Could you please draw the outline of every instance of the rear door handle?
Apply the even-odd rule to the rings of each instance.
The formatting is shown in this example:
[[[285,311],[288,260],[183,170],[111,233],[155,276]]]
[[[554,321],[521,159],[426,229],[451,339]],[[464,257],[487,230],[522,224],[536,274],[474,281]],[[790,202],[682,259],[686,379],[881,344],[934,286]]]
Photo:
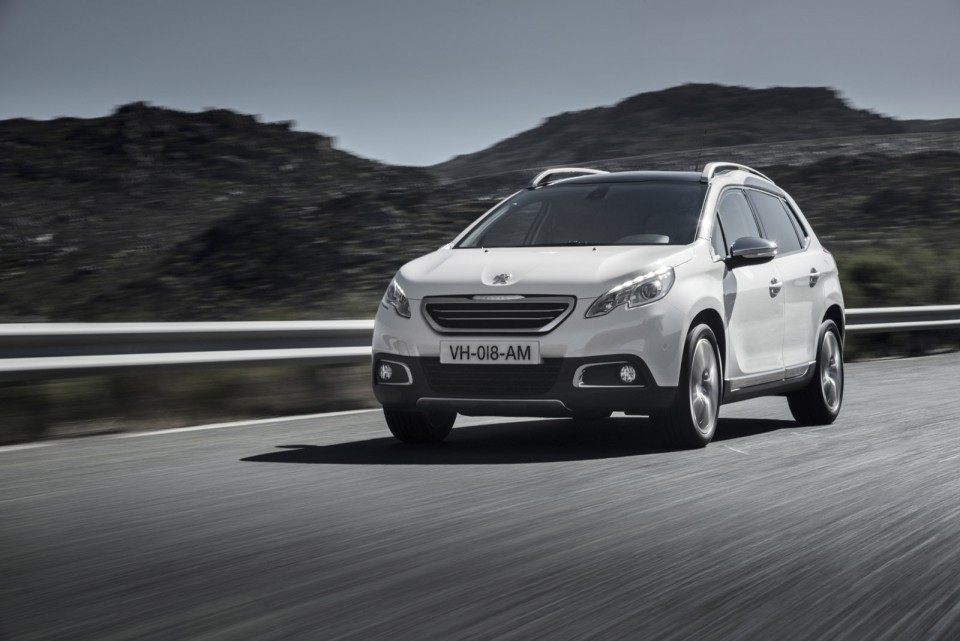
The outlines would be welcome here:
[[[770,285],[769,289],[771,298],[777,296],[781,290],[782,286],[782,281],[776,278],[774,278],[770,281]]]
[[[820,274],[815,268],[811,268],[810,272],[809,281],[809,285],[811,288],[815,286],[819,280]]]

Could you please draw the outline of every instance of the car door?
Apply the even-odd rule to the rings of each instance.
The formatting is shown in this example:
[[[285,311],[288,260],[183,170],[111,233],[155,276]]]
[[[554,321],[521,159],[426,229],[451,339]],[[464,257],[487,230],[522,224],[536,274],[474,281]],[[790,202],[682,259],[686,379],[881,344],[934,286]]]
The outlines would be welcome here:
[[[743,262],[727,269],[723,277],[724,300],[728,337],[725,377],[731,382],[731,390],[781,379],[784,371],[783,357],[784,299],[781,293],[782,281],[775,261],[768,260],[764,262]],[[722,233],[724,237],[722,247],[728,256],[732,244],[739,238],[761,236],[759,226],[743,191],[739,189],[728,189],[720,197],[718,207],[719,230],[715,227],[714,234]],[[714,249],[721,245],[714,243]]]
[[[783,280],[784,326],[783,356],[787,377],[802,375],[811,361],[816,360],[814,355],[823,305],[818,302],[822,297],[819,285],[819,278],[813,256],[806,249],[805,239],[800,237],[787,204],[777,195],[757,190],[747,190],[748,199],[753,204],[765,238],[775,241],[778,246],[778,254],[774,261]]]

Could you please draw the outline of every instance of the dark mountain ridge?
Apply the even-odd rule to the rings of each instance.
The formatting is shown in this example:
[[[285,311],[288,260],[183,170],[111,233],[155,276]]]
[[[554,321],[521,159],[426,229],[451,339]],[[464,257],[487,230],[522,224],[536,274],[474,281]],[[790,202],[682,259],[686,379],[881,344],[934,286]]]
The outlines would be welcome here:
[[[378,193],[386,189],[430,189],[437,179],[427,171],[372,162],[335,149],[329,136],[291,130],[290,123],[260,123],[256,118],[223,109],[189,113],[136,103],[120,107],[110,116],[91,119],[64,118],[48,121],[19,119],[0,121],[0,297],[2,318],[58,319],[58,311],[67,301],[76,309],[92,298],[108,294],[132,279],[150,278],[177,248],[208,232],[250,205],[273,197],[300,204],[307,211],[320,211],[315,205],[351,192]],[[188,308],[174,313],[191,315]]]
[[[829,89],[752,90],[709,85],[690,85],[637,96],[616,105],[550,118],[545,125],[490,148],[488,179],[451,181],[423,169],[385,165],[337,150],[329,136],[291,130],[290,123],[269,123],[224,109],[187,113],[134,102],[101,119],[0,120],[0,322],[65,321],[234,320],[370,317],[392,273],[405,262],[443,244],[492,204],[494,198],[521,187],[533,171],[510,171],[509,160],[534,166],[563,163],[550,153],[583,150],[606,157],[601,168],[692,168],[686,149],[698,148],[706,127],[709,136],[701,161],[732,160],[756,166],[792,192],[829,245],[842,250],[910,239],[912,248],[955,246],[960,222],[960,135],[950,128],[959,121],[898,121],[848,107]],[[953,301],[957,277],[950,271],[931,294],[917,287],[897,292],[894,302]],[[646,156],[619,161],[606,154],[628,154],[646,148]],[[954,264],[945,252],[927,272]],[[876,261],[858,271],[869,279]],[[644,134],[631,140],[629,130]]]
[[[546,119],[542,124],[475,153],[462,155],[432,167],[435,172],[449,179],[460,179],[518,169],[531,169],[542,166],[571,165],[654,153],[690,151],[691,166],[700,147],[726,147],[791,140],[899,134],[921,131],[960,131],[960,119],[937,121],[901,121],[849,106],[832,88],[782,87],[761,89],[711,84],[686,84],[664,90],[636,95],[611,106],[564,113]]]

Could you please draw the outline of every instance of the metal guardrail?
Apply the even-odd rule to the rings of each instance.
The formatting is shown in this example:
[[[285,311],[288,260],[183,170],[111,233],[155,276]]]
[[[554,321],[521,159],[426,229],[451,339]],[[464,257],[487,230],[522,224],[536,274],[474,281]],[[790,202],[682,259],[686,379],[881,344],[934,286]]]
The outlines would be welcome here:
[[[370,358],[373,320],[336,321],[149,323],[52,323],[0,325],[0,380],[18,380],[76,376],[148,369],[194,367],[359,363]]]
[[[92,323],[12,324],[0,325],[0,381],[77,376],[147,369],[195,367],[362,363],[371,357],[372,320],[325,321],[185,323]],[[942,306],[853,309],[846,311],[846,332],[856,334],[960,328],[960,305]]]
[[[946,329],[960,327],[960,305],[946,305],[942,306],[904,307],[848,309],[845,315],[848,334],[882,333]]]

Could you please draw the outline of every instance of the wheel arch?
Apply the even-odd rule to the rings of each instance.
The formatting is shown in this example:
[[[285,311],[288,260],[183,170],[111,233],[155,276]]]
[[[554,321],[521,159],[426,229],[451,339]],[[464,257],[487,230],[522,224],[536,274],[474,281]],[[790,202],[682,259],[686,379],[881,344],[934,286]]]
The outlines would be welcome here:
[[[837,304],[833,304],[827,309],[821,322],[821,323],[826,320],[832,320],[837,326],[840,332],[841,346],[845,341],[845,317],[843,309]]]
[[[727,354],[726,347],[727,347],[725,327],[721,314],[716,310],[712,308],[707,308],[696,314],[689,325],[687,331],[687,335],[695,327],[700,324],[705,324],[712,330],[717,341],[720,359],[721,380],[724,376]]]

